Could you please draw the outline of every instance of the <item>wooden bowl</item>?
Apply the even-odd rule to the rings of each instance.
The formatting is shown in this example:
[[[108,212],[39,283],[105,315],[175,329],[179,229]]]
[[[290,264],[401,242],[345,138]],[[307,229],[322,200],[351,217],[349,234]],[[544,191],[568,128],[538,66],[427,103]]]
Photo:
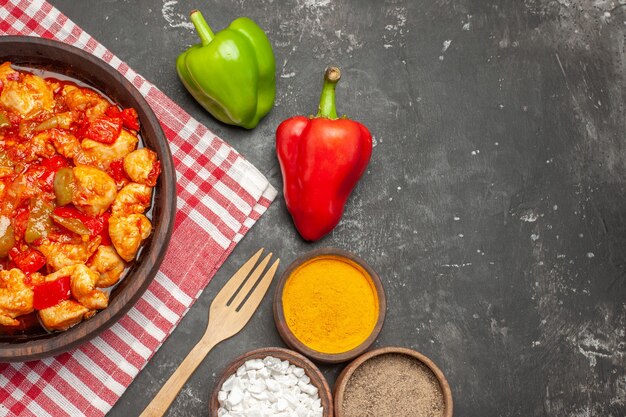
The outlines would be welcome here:
[[[253,359],[262,359],[269,356],[288,361],[294,365],[304,369],[305,373],[310,379],[312,384],[317,387],[322,406],[324,410],[323,417],[333,417],[333,404],[332,395],[327,382],[319,369],[310,361],[305,357],[296,352],[287,349],[276,347],[268,347],[250,351],[240,356],[233,361],[225,368],[212,393],[209,404],[209,417],[217,417],[219,407],[218,394],[223,384],[229,376],[235,373],[238,368],[248,360]]]
[[[429,358],[418,352],[410,349],[399,347],[385,347],[370,351],[362,355],[346,366],[337,379],[335,384],[334,393],[334,404],[336,417],[344,417],[345,415],[343,408],[344,395],[349,380],[356,370],[367,360],[380,355],[389,354],[404,354],[416,359],[424,365],[433,373],[437,380],[441,389],[444,405],[444,412],[442,417],[453,417],[453,403],[451,389],[444,375],[441,371]]]
[[[123,107],[132,107],[136,109],[141,123],[140,135],[144,145],[157,153],[162,172],[155,188],[151,212],[153,232],[143,245],[137,260],[132,263],[125,277],[111,293],[109,306],[90,319],[80,323],[65,332],[48,333],[42,329],[31,334],[0,335],[0,362],[23,361],[38,359],[63,352],[82,344],[113,324],[133,306],[147,288],[157,272],[164,256],[171,236],[176,205],[175,172],[169,147],[158,120],[143,97],[131,83],[105,62],[77,48],[58,42],[34,37],[2,36],[0,40],[0,55],[3,61],[10,61],[17,65],[54,72],[72,78],[95,88]]]
[[[344,362],[353,359],[368,349],[375,340],[382,328],[384,322],[386,310],[386,297],[382,283],[378,275],[365,261],[353,254],[344,250],[333,248],[321,248],[305,254],[292,262],[280,277],[274,295],[273,310],[276,327],[283,341],[291,348],[319,362],[332,364]],[[302,264],[316,257],[321,257],[326,255],[331,255],[345,258],[361,266],[369,275],[377,293],[379,304],[379,312],[377,321],[371,333],[366,340],[356,347],[343,353],[324,353],[313,349],[298,340],[286,323],[283,307],[282,295],[285,285],[292,272]]]

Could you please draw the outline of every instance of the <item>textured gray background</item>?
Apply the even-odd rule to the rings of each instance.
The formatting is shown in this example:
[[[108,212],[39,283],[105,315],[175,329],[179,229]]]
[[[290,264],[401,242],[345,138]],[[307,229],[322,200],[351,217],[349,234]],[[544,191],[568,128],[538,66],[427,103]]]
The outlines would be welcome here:
[[[274,150],[274,131],[280,121],[294,114],[312,114],[316,108],[323,70],[329,63],[341,66],[345,74],[338,89],[338,111],[365,123],[375,135],[375,147],[369,169],[350,200],[341,223],[331,235],[316,244],[304,244],[295,233],[281,196],[239,245],[193,308],[110,413],[110,416],[137,416],[201,335],[211,298],[242,261],[262,245],[279,254],[285,265],[303,252],[322,246],[335,246],[356,252],[371,263],[382,276],[389,301],[387,321],[375,346],[400,345],[417,349],[432,358],[447,375],[453,391],[457,416],[626,416],[626,259],[625,44],[626,10],[625,0],[491,0],[347,1],[313,0],[166,1],[54,0],[57,7],[193,115],[251,160],[279,190],[282,182]],[[197,39],[185,17],[192,8],[199,8],[216,31],[241,14],[251,17],[267,30],[276,54],[278,94],[275,109],[251,132],[218,124],[194,102],[178,81],[173,65],[177,55]],[[206,416],[208,399],[216,377],[230,360],[249,349],[282,344],[275,330],[268,297],[248,327],[236,337],[217,346],[178,396],[168,416]],[[341,367],[322,367],[332,383]]]

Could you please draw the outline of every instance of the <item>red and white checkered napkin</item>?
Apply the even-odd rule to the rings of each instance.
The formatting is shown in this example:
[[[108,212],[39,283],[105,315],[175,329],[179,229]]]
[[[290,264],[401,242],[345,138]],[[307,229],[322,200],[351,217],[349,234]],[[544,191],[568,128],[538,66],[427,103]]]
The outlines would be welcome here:
[[[276,195],[276,191],[259,171],[228,145],[192,118],[154,86],[136,73],[88,34],[45,1],[0,0],[0,35],[27,35],[56,39],[83,49],[104,60],[128,78],[145,97],[159,119],[171,146],[177,173],[177,212],[174,231],[170,246],[159,272],[145,294],[122,320],[96,338],[73,351],[43,360],[24,363],[0,364],[0,416],[83,416],[95,417],[105,415],[119,398],[194,302],[237,243],[267,208]]]

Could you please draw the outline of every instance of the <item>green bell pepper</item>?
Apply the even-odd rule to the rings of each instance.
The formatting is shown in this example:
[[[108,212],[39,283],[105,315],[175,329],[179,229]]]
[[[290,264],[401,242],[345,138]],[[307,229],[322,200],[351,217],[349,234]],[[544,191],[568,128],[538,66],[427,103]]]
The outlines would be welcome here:
[[[276,89],[275,84],[275,62],[271,44],[262,29],[249,18],[242,17],[233,21],[228,28],[214,34],[199,11],[194,10],[190,17],[202,42],[191,47],[178,57],[176,64],[179,77],[187,89],[200,104],[217,119],[225,123],[251,129],[255,127],[259,122],[273,107]]]
[[[60,206],[64,206],[72,202],[75,189],[75,185],[73,171],[71,167],[62,167],[56,172],[53,182],[53,188],[55,195],[57,204]]]
[[[33,243],[35,240],[46,237],[50,230],[52,225],[50,215],[53,210],[53,206],[41,199],[36,199],[32,205],[29,215],[27,225],[24,236],[24,240],[28,243]]]
[[[10,250],[14,247],[16,242],[14,232],[14,228],[9,218],[5,216],[0,216],[0,258],[6,258]]]
[[[5,113],[1,112],[0,113],[0,128],[5,127],[7,127],[11,125],[9,118]]]

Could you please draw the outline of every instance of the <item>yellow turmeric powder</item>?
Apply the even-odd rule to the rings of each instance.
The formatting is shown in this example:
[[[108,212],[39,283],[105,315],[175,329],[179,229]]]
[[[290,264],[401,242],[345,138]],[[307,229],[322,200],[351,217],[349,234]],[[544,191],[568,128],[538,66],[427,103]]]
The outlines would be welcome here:
[[[356,347],[366,340],[373,330],[378,319],[379,305],[376,289],[369,275],[361,266],[347,258],[331,255],[322,255],[306,262],[295,269],[287,279],[282,293],[283,311],[287,325],[296,338],[311,349],[324,353],[333,354],[346,352]]]

